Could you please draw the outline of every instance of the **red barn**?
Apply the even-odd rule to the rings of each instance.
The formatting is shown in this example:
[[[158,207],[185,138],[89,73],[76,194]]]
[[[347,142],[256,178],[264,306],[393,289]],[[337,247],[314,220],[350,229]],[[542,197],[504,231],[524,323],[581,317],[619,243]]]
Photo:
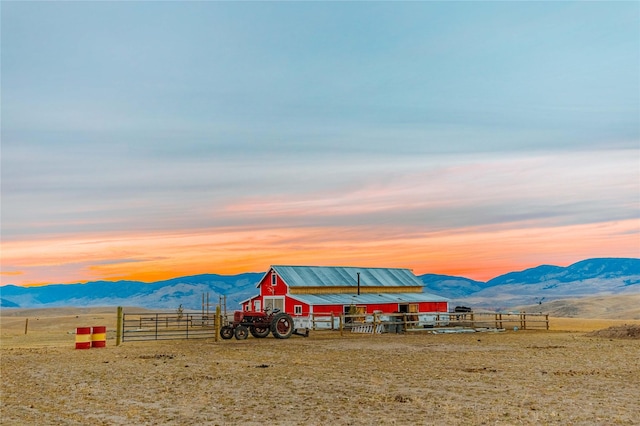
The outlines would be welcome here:
[[[243,310],[261,311],[267,307],[276,308],[296,316],[307,316],[311,314],[330,314],[339,315],[350,312],[367,313],[381,313],[448,312],[448,299],[431,294],[423,293],[423,284],[409,269],[387,268],[333,267],[310,266],[272,266],[258,283],[259,294],[242,302]]]

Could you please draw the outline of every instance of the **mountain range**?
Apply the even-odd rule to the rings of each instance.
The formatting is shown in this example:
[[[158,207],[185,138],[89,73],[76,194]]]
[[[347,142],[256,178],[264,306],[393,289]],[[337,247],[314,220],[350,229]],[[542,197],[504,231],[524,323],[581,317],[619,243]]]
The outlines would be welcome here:
[[[424,284],[424,292],[440,295],[451,299],[451,307],[458,305],[470,306],[475,309],[504,310],[514,306],[540,304],[560,299],[610,295],[640,294],[640,258],[595,258],[581,261],[566,267],[543,265],[521,271],[504,274],[485,282],[455,276],[428,274],[417,276]],[[56,284],[34,287],[26,287],[11,285],[0,287],[0,308],[28,308],[74,306],[79,307],[102,306],[134,306],[155,309],[177,309],[181,304],[184,309],[202,309],[203,295],[208,295],[210,305],[217,304],[221,295],[227,296],[227,309],[237,309],[239,302],[257,294],[256,284],[265,273],[245,273],[236,275],[204,274],[177,278],[150,283],[135,281],[101,281],[73,284]]]

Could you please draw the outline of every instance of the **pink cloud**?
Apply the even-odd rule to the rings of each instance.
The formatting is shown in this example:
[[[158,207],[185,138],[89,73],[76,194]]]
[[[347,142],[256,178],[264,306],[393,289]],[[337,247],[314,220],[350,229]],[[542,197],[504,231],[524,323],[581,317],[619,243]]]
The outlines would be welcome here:
[[[24,272],[21,276],[3,277],[3,283],[72,282],[102,279],[135,279],[147,281],[200,273],[221,273],[225,274],[265,270],[271,264],[306,264],[408,267],[419,273],[437,273],[459,275],[485,280],[503,273],[544,263],[567,264],[589,257],[636,257],[638,253],[638,239],[639,219],[616,222],[558,227],[534,227],[523,229],[509,229],[502,226],[459,229],[454,232],[445,231],[414,233],[401,227],[355,229],[338,227],[258,229],[231,228],[179,233],[122,235],[115,237],[97,236],[93,238],[47,240],[8,244],[3,250],[3,263]]]

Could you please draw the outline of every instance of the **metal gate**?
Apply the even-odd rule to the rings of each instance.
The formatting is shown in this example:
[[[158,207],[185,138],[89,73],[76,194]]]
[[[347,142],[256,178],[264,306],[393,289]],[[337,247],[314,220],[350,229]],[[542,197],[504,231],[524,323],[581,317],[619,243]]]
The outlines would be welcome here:
[[[191,313],[186,313],[181,315],[175,313],[122,313],[122,341],[173,340],[186,339],[216,338],[216,331],[215,316]]]

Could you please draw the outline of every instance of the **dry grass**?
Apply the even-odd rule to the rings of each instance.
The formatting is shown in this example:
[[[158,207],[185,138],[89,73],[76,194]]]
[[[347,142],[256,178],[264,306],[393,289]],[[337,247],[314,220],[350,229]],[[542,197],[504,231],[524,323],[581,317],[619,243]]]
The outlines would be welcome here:
[[[562,318],[554,317],[550,319],[550,330],[557,331],[588,332],[602,329],[613,326],[634,325],[640,325],[640,320],[622,320],[620,319],[616,320],[592,318]]]
[[[443,335],[423,334],[367,336],[359,335],[340,336],[338,332],[313,332],[309,338],[236,340],[216,342],[212,340],[125,343],[118,347],[113,346],[114,311],[77,313],[61,310],[50,316],[29,317],[29,333],[24,336],[24,316],[2,316],[1,370],[2,374],[2,424],[21,425],[175,425],[198,424],[217,425],[308,424],[364,425],[375,424],[494,424],[502,425],[533,424],[634,425],[640,417],[637,396],[640,392],[640,340],[588,337],[582,332],[617,325],[609,321],[588,321],[566,324],[566,328],[579,331],[529,331]],[[105,325],[109,328],[107,349],[74,350],[75,326]],[[552,329],[564,328],[563,321],[552,319]]]
[[[592,318],[605,319],[618,319],[627,320],[631,319],[640,320],[640,294],[626,294],[622,295],[611,295],[584,297],[579,298],[556,300],[543,303],[540,305],[521,306],[512,308],[512,310],[530,312],[536,312],[540,310],[553,316],[558,317]]]

